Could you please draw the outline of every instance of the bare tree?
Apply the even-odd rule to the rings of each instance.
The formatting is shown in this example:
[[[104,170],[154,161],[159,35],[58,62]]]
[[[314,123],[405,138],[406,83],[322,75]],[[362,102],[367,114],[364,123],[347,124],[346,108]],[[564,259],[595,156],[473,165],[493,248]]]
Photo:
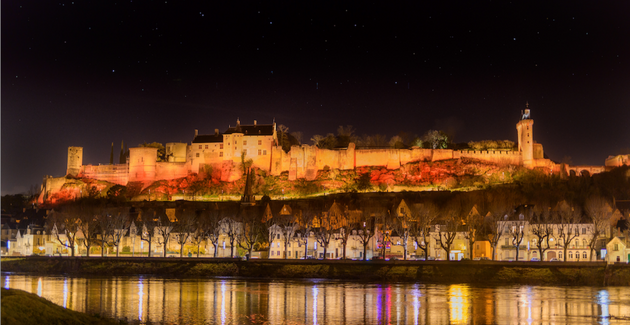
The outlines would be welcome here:
[[[524,215],[517,215],[514,220],[509,221],[508,231],[512,239],[512,245],[516,249],[515,260],[516,262],[519,259],[520,245],[524,239],[525,233],[526,220]]]
[[[239,246],[248,251],[247,259],[251,258],[254,247],[264,235],[264,229],[265,227],[260,216],[260,212],[255,209],[240,209],[239,218],[242,223],[242,230],[237,240]]]
[[[156,218],[156,225],[155,227],[157,236],[156,237],[159,245],[163,246],[163,257],[166,257],[168,249],[168,244],[171,238],[170,238],[174,228],[174,224],[176,220],[171,220],[167,214],[164,208],[157,208],[155,216]]]
[[[340,242],[342,246],[342,258],[346,260],[347,252],[347,245],[351,235],[353,231],[357,229],[361,219],[361,212],[359,211],[349,210],[348,206],[344,206],[341,210],[341,212],[337,219],[338,220],[336,228],[337,234],[337,238]],[[335,215],[330,217],[335,218]]]
[[[230,245],[230,257],[233,258],[234,256],[234,248],[240,233],[240,223],[236,220],[234,216],[230,216],[222,219],[221,222],[221,228],[223,229],[223,233],[227,235]]]
[[[408,212],[398,216],[394,216],[392,222],[392,228],[396,233],[398,237],[402,241],[403,251],[403,259],[407,260],[408,243],[410,238],[412,238],[412,232],[414,231],[414,227],[416,223],[416,220],[411,213]]]
[[[310,208],[306,208],[293,212],[296,215],[297,223],[296,233],[297,237],[296,238],[300,246],[304,246],[304,259],[308,254],[308,247],[309,239],[312,229],[312,224],[315,214]]]
[[[281,124],[279,125],[278,126],[278,137],[280,141],[280,147],[283,147],[284,149],[285,142],[289,141],[288,140],[288,138],[287,133],[289,129],[287,126]]]
[[[441,211],[441,216],[436,225],[436,230],[437,234],[436,243],[446,252],[447,258],[450,262],[450,252],[452,248],[452,244],[458,234],[464,230],[464,214],[469,211],[469,202],[463,199],[461,195],[458,195],[448,201]]]
[[[201,244],[205,241],[206,237],[205,230],[205,221],[203,218],[203,210],[195,210],[195,217],[197,221],[193,226],[193,230],[190,236],[191,242],[192,245],[197,247],[197,252],[196,257],[199,258],[200,256],[200,248]]]
[[[372,238],[374,237],[377,231],[376,219],[385,213],[386,209],[381,208],[377,204],[367,201],[363,201],[361,208],[361,215],[359,221],[355,227],[356,235],[363,248],[363,261],[367,260],[367,247]]]
[[[124,207],[108,208],[107,210],[108,218],[109,222],[108,229],[110,229],[110,236],[109,236],[111,240],[110,244],[116,248],[116,256],[119,256],[120,249],[120,245],[122,240],[127,233],[130,225],[129,214],[129,208]]]
[[[152,248],[152,244],[154,240],[157,236],[157,221],[158,217],[155,210],[151,209],[142,209],[140,213],[140,219],[138,223],[138,227],[140,230],[140,240],[148,243],[148,257],[151,257]]]
[[[53,211],[48,220],[48,227],[52,236],[57,242],[71,251],[71,256],[75,257],[75,247],[80,229],[79,225],[81,221],[80,214],[75,206],[64,206],[61,211]],[[60,231],[65,235],[63,239],[60,235]]]
[[[469,213],[466,217],[463,224],[464,236],[468,241],[468,245],[470,250],[470,259],[474,259],[474,250],[475,242],[477,242],[479,237],[482,236],[482,232],[484,220],[481,215],[477,214]]]
[[[288,258],[288,247],[293,238],[295,234],[295,230],[298,224],[296,219],[293,215],[291,206],[284,205],[280,213],[274,216],[274,223],[277,227],[277,231],[280,233],[284,247],[284,254],[283,258],[286,259]]]
[[[590,236],[588,245],[590,249],[589,256],[589,260],[592,261],[596,246],[598,240],[606,226],[609,225],[612,214],[612,211],[609,204],[605,198],[599,195],[594,195],[587,198],[585,205],[585,209],[591,224],[589,231]]]
[[[563,250],[563,259],[566,263],[567,255],[567,251],[572,241],[579,236],[579,230],[577,225],[580,223],[582,215],[582,210],[578,207],[571,205],[565,201],[563,201],[557,206],[556,217],[556,227],[558,230],[556,237],[558,244]]]
[[[456,237],[458,232],[460,232],[462,227],[461,218],[459,217],[459,213],[453,210],[447,209],[443,211],[442,216],[437,222],[435,228],[435,232],[437,233],[436,242],[446,253],[447,261],[450,261],[450,253],[454,240]]]
[[[380,243],[380,250],[379,254],[381,258],[385,258],[386,254],[387,244],[392,242],[391,241],[392,225],[393,221],[391,209],[383,208],[381,213],[378,215],[377,224],[376,240]]]
[[[207,238],[213,246],[214,250],[213,257],[217,258],[218,252],[218,248],[220,237],[222,233],[222,226],[221,222],[222,218],[221,213],[216,205],[212,208],[204,209],[201,213],[200,219],[201,221],[199,230],[201,234]]]
[[[176,242],[180,245],[180,258],[183,257],[183,252],[184,246],[188,240],[196,230],[196,226],[198,221],[196,212],[193,207],[183,207],[180,212],[177,222],[173,225],[174,227],[174,234]]]
[[[431,226],[438,214],[439,210],[433,203],[428,202],[426,203],[414,205],[411,212],[413,220],[410,230],[410,236],[415,245],[423,251],[424,258],[428,259]]]
[[[318,243],[323,248],[324,252],[323,258],[326,259],[327,257],[327,249],[333,237],[336,225],[336,220],[332,220],[327,213],[321,212],[319,218],[317,218],[314,227],[315,236]]]
[[[505,222],[513,213],[516,206],[516,193],[510,189],[502,189],[491,193],[490,199],[489,210],[490,214],[486,218],[489,241],[492,247],[492,260],[496,260],[496,249],[502,236],[507,229],[507,223]]]
[[[100,229],[98,220],[99,210],[100,206],[95,204],[91,204],[84,202],[76,208],[80,219],[79,225],[79,229],[82,234],[82,239],[87,251],[85,256],[89,257],[91,247],[99,244],[99,235]]]
[[[550,247],[550,240],[553,235],[553,229],[551,211],[551,207],[547,204],[543,203],[534,207],[534,211],[529,220],[529,227],[531,232],[536,238],[535,245],[539,252],[541,261],[544,261],[544,254]]]

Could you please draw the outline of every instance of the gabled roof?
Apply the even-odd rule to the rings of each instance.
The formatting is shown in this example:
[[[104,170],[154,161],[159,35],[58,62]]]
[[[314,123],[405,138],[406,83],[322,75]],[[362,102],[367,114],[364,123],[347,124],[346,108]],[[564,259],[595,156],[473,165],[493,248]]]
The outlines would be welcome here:
[[[223,142],[223,134],[218,133],[220,134],[204,135],[198,135],[193,139],[192,143],[210,143]]]
[[[265,125],[261,125],[255,124],[257,125],[236,125],[238,126],[228,128],[224,134],[243,133],[241,134],[252,136],[268,136],[274,134],[274,128],[272,124]]]

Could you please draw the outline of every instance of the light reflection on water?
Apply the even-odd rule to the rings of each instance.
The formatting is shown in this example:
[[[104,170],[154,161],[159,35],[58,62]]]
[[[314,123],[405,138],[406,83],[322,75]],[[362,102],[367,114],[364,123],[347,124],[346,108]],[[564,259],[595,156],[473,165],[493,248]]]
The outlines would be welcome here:
[[[65,308],[127,320],[131,323],[172,324],[246,324],[267,322],[271,324],[467,324],[512,324],[564,323],[581,324],[618,324],[630,322],[630,287],[551,287],[529,286],[477,287],[466,285],[429,285],[413,283],[374,284],[319,280],[303,280],[179,279],[136,277],[78,278],[74,277],[42,277],[2,274],[3,287],[20,289],[37,294]]]

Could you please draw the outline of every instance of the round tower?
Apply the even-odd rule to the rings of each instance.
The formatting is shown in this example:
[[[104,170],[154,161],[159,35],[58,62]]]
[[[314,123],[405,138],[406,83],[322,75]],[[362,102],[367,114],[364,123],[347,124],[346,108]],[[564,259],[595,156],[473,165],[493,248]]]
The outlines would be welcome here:
[[[527,103],[525,111],[521,111],[521,119],[516,126],[518,134],[518,149],[522,156],[523,165],[528,168],[532,166],[534,157],[533,126],[534,122],[531,118],[530,111]]]
[[[80,172],[82,165],[83,151],[83,147],[68,147],[67,166],[67,175],[77,176]]]

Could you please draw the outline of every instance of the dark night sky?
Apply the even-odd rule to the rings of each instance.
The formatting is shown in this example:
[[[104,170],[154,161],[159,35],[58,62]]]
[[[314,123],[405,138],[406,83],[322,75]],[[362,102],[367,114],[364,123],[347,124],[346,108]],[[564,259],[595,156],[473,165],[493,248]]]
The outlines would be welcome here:
[[[252,1],[65,1],[60,3],[47,1],[2,1],[2,108],[2,194],[25,192],[31,184],[39,186],[44,175],[62,176],[66,169],[67,146],[84,146],[84,164],[108,163],[112,141],[117,161],[121,140],[133,147],[143,142],[191,142],[195,128],[204,134],[233,125],[238,117],[244,123],[271,123],[273,119],[310,139],[313,134],[335,133],[338,125],[353,125],[359,134],[384,134],[390,137],[401,131],[421,135],[430,129],[455,129],[455,142],[490,139],[516,140],[515,125],[528,100],[534,121],[534,139],[542,144],[548,156],[557,162],[570,155],[573,163],[603,165],[605,158],[630,146],[630,4],[626,2],[510,2],[504,1],[455,2],[431,1],[365,3],[292,1],[283,4]]]

